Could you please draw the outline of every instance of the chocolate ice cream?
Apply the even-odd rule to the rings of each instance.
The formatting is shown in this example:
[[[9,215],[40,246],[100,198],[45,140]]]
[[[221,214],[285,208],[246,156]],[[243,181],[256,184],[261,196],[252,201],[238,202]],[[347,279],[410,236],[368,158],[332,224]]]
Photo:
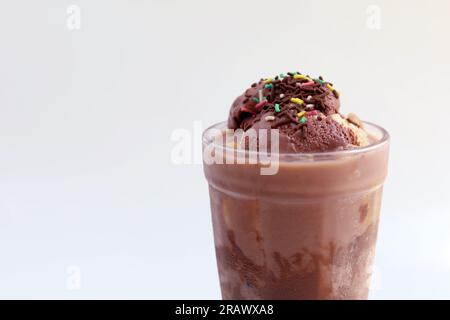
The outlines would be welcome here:
[[[361,127],[361,122],[349,119],[339,114],[340,108],[339,94],[332,84],[321,77],[313,79],[309,76],[297,72],[261,80],[254,84],[235,100],[230,110],[228,125],[229,129],[280,129],[280,152],[287,153],[332,151],[349,149],[360,146],[365,146],[369,144],[368,138],[365,132]]]

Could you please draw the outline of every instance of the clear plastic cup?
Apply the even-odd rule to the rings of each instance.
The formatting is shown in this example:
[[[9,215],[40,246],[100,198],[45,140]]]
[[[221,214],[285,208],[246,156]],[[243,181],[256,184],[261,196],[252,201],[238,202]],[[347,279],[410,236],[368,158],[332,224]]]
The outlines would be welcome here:
[[[209,186],[216,255],[223,299],[367,299],[376,242],[383,185],[387,173],[389,146],[389,134],[383,129],[373,124],[363,123],[374,142],[369,146],[350,150],[320,153],[278,154],[279,168],[276,175],[261,175],[261,164],[204,164],[204,170]],[[226,129],[226,123],[220,123],[206,130],[203,136],[204,149],[213,144],[217,131]],[[213,146],[238,156],[245,151],[218,145]]]

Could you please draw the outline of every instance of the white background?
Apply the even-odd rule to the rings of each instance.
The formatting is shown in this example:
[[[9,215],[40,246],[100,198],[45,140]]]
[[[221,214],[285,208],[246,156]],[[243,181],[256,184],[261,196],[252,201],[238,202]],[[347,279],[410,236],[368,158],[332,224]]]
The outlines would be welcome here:
[[[220,298],[212,237],[207,187],[200,164],[176,166],[171,160],[171,135],[178,127],[193,131],[193,122],[199,120],[206,126],[225,119],[232,100],[256,79],[295,69],[329,79],[342,94],[342,112],[355,112],[362,118],[385,126],[392,135],[390,175],[386,184],[376,262],[376,271],[371,299],[450,298],[450,176],[448,166],[450,159],[450,46],[448,42],[450,2],[445,0],[423,1],[400,0],[290,1],[72,0],[11,1],[1,0],[0,13],[0,298],[140,298],[211,299]],[[73,4],[81,9],[81,29],[71,30],[72,17],[66,10]]]

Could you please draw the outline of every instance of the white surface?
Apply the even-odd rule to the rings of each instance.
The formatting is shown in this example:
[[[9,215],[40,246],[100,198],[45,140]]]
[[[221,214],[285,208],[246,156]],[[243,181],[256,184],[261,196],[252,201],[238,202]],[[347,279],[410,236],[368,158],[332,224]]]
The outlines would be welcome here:
[[[207,189],[200,165],[175,166],[171,161],[172,133],[177,127],[192,130],[194,120],[201,120],[205,126],[225,119],[231,100],[257,78],[297,69],[330,79],[342,93],[342,111],[357,113],[361,118],[384,125],[392,135],[390,175],[386,185],[376,263],[377,273],[371,298],[450,298],[450,246],[449,161],[450,71],[448,35],[450,2],[444,0],[422,1],[240,1],[109,0],[39,1],[2,1],[0,13],[0,214],[0,298],[220,298],[214,255]],[[67,9],[72,3],[81,8],[81,30],[67,29]],[[377,5],[381,11],[380,30],[372,29],[367,11],[368,5]]]

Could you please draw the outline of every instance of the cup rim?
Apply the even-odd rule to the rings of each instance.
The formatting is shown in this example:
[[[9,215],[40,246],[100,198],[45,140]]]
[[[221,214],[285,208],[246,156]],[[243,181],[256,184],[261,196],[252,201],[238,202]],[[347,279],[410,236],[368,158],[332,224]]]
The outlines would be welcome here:
[[[375,142],[367,146],[361,147],[357,147],[353,149],[322,152],[313,152],[291,153],[276,153],[281,158],[288,158],[293,160],[305,158],[309,159],[313,158],[315,160],[326,159],[345,156],[357,155],[367,153],[379,149],[389,143],[390,139],[390,136],[387,130],[380,126],[368,121],[362,121],[366,129],[368,128],[375,129],[381,137]],[[203,146],[214,143],[214,137],[208,134],[214,130],[220,130],[222,131],[228,128],[226,121],[222,121],[208,127],[202,134],[202,142]],[[215,144],[214,145],[215,148],[219,148],[225,151],[241,153],[246,155],[259,154],[259,151],[252,151],[240,149],[236,149],[231,147]]]

